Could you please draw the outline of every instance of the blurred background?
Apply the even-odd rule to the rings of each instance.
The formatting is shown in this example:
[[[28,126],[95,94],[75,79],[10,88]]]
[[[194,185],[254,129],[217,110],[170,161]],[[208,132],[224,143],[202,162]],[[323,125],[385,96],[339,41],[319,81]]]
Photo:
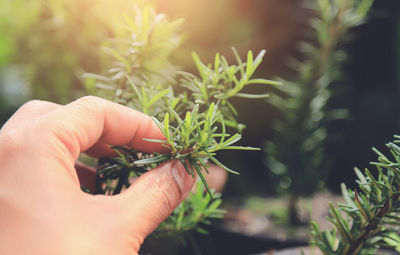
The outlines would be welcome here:
[[[18,0],[9,1],[3,0],[0,4],[0,127],[20,105],[31,99],[47,100],[63,104],[87,94],[82,77],[83,72],[99,73],[105,63],[100,46],[106,38],[118,35],[123,12],[133,11],[133,5],[151,4],[159,12],[166,13],[171,19],[184,18],[183,33],[186,39],[184,45],[173,55],[173,63],[189,71],[195,70],[189,53],[196,51],[205,62],[211,62],[217,51],[233,62],[232,46],[236,47],[243,58],[249,48],[255,52],[266,49],[267,53],[256,76],[271,79],[278,77],[290,77],[295,71],[287,67],[289,58],[298,55],[298,45],[309,25],[310,12],[301,0],[222,0],[218,1],[170,0],[156,1],[132,0],[54,0],[40,1]],[[376,158],[370,147],[375,146],[384,151],[384,144],[392,139],[392,135],[400,133],[400,5],[398,0],[376,0],[367,22],[353,31],[351,40],[344,46],[349,56],[344,66],[341,80],[334,85],[336,92],[327,105],[348,109],[349,118],[329,123],[327,129],[334,138],[326,150],[335,159],[329,170],[326,186],[330,191],[338,192],[342,181],[353,187],[354,174],[352,168],[357,165],[361,170]],[[224,194],[227,199],[255,195],[276,195],[265,161],[266,152],[223,152],[219,157],[229,166],[240,171],[242,176],[230,176]],[[280,113],[263,100],[250,101],[238,99],[233,101],[239,112],[239,121],[246,124],[241,144],[263,148],[272,135],[272,122]]]

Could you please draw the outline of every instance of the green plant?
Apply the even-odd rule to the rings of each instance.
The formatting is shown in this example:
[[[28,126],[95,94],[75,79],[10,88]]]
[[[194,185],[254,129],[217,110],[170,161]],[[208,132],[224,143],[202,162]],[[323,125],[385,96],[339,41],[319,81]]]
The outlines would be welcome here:
[[[207,231],[198,223],[205,224],[209,224],[211,223],[210,219],[222,218],[225,212],[224,210],[218,208],[222,201],[218,193],[214,199],[208,193],[204,191],[201,182],[197,182],[195,192],[190,194],[188,198],[178,206],[167,220],[163,222],[160,226],[153,234],[157,237],[161,237],[170,235],[174,235],[176,236],[190,230],[195,230],[206,235]]]
[[[396,144],[400,144],[400,136],[395,136],[396,141],[386,144],[390,152],[392,159],[386,156],[374,148],[373,150],[378,154],[378,162],[370,163],[378,169],[376,175],[366,168],[364,175],[360,170],[355,169],[358,179],[358,189],[353,191],[346,188],[343,183],[342,188],[343,196],[346,203],[338,206],[330,205],[330,215],[329,219],[333,225],[333,229],[329,230],[321,231],[316,223],[312,223],[312,234],[313,238],[312,243],[318,247],[324,254],[337,255],[376,254],[377,249],[384,247],[393,247],[398,249],[400,243],[398,235],[400,215],[400,147]]]
[[[82,70],[100,71],[102,67],[102,61],[98,49],[100,43],[106,36],[119,34],[122,11],[133,12],[132,2],[120,0],[113,1],[95,0],[56,0],[36,1],[17,0],[13,1],[0,1],[0,64],[0,76],[7,75],[9,67],[17,69],[30,86],[29,98],[49,100],[59,103],[66,103],[85,94],[81,75]],[[1,86],[13,86],[8,83]],[[136,0],[139,5],[143,0]]]
[[[98,192],[105,194],[116,194],[130,185],[129,178],[138,176],[163,162],[175,159],[180,161],[191,176],[198,175],[209,195],[204,196],[200,190],[177,209],[167,221],[160,226],[161,230],[154,233],[166,231],[170,234],[177,233],[193,228],[207,217],[216,216],[220,217],[220,212],[217,208],[221,201],[210,202],[213,194],[204,177],[208,170],[209,161],[232,173],[236,173],[217,160],[216,155],[218,151],[228,149],[255,150],[256,148],[237,146],[233,144],[241,139],[240,131],[245,127],[236,121],[237,111],[230,101],[231,97],[266,98],[267,94],[251,95],[240,92],[246,86],[256,84],[276,85],[280,83],[264,79],[255,79],[251,78],[260,63],[265,52],[260,52],[255,58],[250,50],[244,63],[233,48],[237,61],[235,65],[229,64],[225,57],[216,54],[214,64],[204,64],[196,53],[191,54],[200,77],[180,70],[167,59],[180,44],[181,38],[178,29],[183,20],[169,21],[163,15],[157,14],[150,8],[138,9],[133,19],[128,15],[124,15],[126,31],[121,32],[120,36],[106,41],[103,48],[110,57],[112,63],[107,75],[85,74],[87,90],[150,115],[165,136],[165,140],[155,140],[145,139],[149,142],[159,143],[167,149],[166,153],[146,154],[123,147],[113,147],[120,157],[100,160],[101,166],[98,171]],[[228,128],[237,132],[228,134]]]
[[[267,164],[278,184],[277,189],[281,192],[290,194],[293,198],[289,207],[291,223],[298,224],[297,205],[298,196],[310,195],[322,186],[325,177],[329,169],[332,158],[324,149],[329,139],[326,126],[328,121],[345,118],[347,114],[346,109],[329,109],[326,105],[334,91],[331,85],[341,77],[341,65],[347,56],[341,46],[346,39],[350,29],[362,23],[365,19],[373,0],[320,0],[316,1],[307,1],[313,6],[314,16],[310,22],[312,28],[310,32],[311,38],[301,44],[301,51],[302,55],[300,59],[292,59],[292,68],[298,72],[290,81],[283,81],[283,86],[277,87],[278,93],[272,95],[269,101],[281,111],[281,118],[275,122],[276,136],[266,144]]]

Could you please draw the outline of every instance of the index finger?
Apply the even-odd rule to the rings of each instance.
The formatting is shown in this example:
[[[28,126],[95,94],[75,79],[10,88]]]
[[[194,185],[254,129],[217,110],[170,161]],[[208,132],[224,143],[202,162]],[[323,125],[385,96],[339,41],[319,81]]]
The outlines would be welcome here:
[[[77,100],[48,114],[42,119],[40,124],[42,131],[53,135],[57,140],[61,142],[74,159],[78,158],[79,153],[87,150],[99,142],[114,145],[126,145],[139,151],[148,153],[161,152],[163,148],[160,143],[149,142],[142,139],[144,138],[164,140],[164,137],[160,130],[149,116],[125,106],[120,105],[97,97],[89,96]]]

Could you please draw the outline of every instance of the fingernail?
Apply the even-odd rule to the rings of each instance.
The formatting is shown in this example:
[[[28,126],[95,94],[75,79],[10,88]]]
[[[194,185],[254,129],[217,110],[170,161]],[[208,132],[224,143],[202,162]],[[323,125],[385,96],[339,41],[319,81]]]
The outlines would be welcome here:
[[[187,173],[183,167],[180,162],[173,162],[172,169],[171,171],[174,178],[180,189],[181,193],[184,197],[186,197],[190,191],[192,186],[194,182],[193,177],[188,174]]]

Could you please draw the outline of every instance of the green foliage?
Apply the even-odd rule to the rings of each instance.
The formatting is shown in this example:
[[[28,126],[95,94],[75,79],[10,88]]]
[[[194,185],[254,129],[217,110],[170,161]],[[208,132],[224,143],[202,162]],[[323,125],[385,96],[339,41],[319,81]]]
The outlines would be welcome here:
[[[114,1],[96,0],[47,0],[43,1],[15,0],[11,1],[0,1],[0,72],[11,66],[18,69],[31,87],[30,92],[30,98],[49,100],[61,103],[66,103],[85,94],[81,77],[82,70],[100,71],[102,67],[102,63],[98,48],[105,37],[119,34],[122,18],[121,12],[133,13],[131,1],[118,0]],[[8,83],[3,86],[13,86]],[[138,4],[143,1],[137,0]]]
[[[85,73],[87,90],[150,115],[165,136],[165,140],[144,139],[149,142],[159,143],[168,150],[164,153],[146,154],[122,147],[114,147],[119,157],[102,160],[98,173],[98,192],[105,194],[116,194],[130,185],[130,178],[140,175],[166,161],[175,159],[180,161],[191,176],[198,175],[208,193],[204,195],[200,190],[176,209],[169,220],[161,226],[158,232],[167,231],[170,235],[194,228],[200,222],[204,222],[206,217],[220,217],[221,213],[217,208],[221,200],[210,201],[213,195],[207,184],[205,176],[208,172],[208,163],[212,162],[232,173],[236,173],[217,160],[216,155],[218,151],[227,149],[256,150],[252,148],[233,145],[241,138],[240,132],[245,126],[236,120],[237,112],[229,100],[234,97],[263,98],[268,95],[249,95],[240,92],[246,86],[255,84],[276,85],[280,83],[263,79],[253,79],[252,76],[261,62],[265,52],[261,52],[254,58],[253,53],[249,50],[246,61],[242,61],[237,52],[233,49],[237,60],[237,64],[229,64],[226,58],[216,53],[214,64],[204,64],[196,53],[191,54],[200,77],[180,70],[169,61],[169,57],[181,43],[179,28],[182,20],[169,22],[164,15],[155,13],[151,8],[137,8],[134,18],[124,15],[125,25],[118,37],[107,40],[103,48],[110,58],[111,66],[104,75]],[[228,133],[228,128],[237,132],[233,134]]]
[[[242,61],[234,49],[238,65],[230,65],[226,58],[217,54],[213,66],[204,64],[196,53],[192,53],[200,78],[192,74],[178,70],[168,60],[168,56],[179,46],[180,40],[177,30],[182,21],[168,22],[163,15],[157,14],[149,8],[145,8],[143,12],[138,8],[135,21],[125,16],[127,32],[124,37],[114,41],[114,48],[106,48],[106,52],[114,58],[115,62],[109,70],[111,77],[94,74],[86,74],[87,85],[102,88],[101,95],[150,115],[163,133],[167,140],[148,140],[146,141],[160,143],[169,150],[169,154],[158,154],[135,161],[133,165],[156,165],[168,160],[177,159],[181,161],[190,175],[197,173],[203,182],[207,190],[211,193],[204,176],[207,171],[207,165],[208,159],[229,172],[236,173],[225,166],[215,158],[215,153],[220,150],[229,149],[253,150],[255,148],[233,146],[242,136],[238,133],[231,135],[226,132],[226,125],[239,131],[245,126],[236,121],[237,111],[228,100],[233,97],[263,98],[267,95],[251,95],[239,93],[246,85],[257,84],[275,85],[280,83],[263,79],[252,79],[251,77],[262,60],[265,51],[261,51],[254,60],[253,53],[249,50],[246,63]],[[176,93],[179,86],[186,88],[188,92]]]
[[[201,225],[207,224],[205,225],[211,224],[210,219],[217,219],[222,218],[225,212],[224,210],[218,208],[222,201],[217,194],[214,200],[208,193],[204,191],[201,182],[197,182],[196,187],[196,192],[190,194],[186,200],[178,206],[167,220],[160,224],[160,227],[152,234],[157,238],[174,235],[178,235],[187,231],[192,230],[207,234],[207,232]]]
[[[347,114],[346,109],[327,109],[327,103],[334,92],[331,87],[332,83],[340,78],[340,67],[346,56],[341,46],[347,37],[349,30],[363,22],[373,1],[369,0],[353,0],[349,1],[337,0],[320,0],[309,2],[313,5],[315,15],[310,22],[312,28],[310,32],[311,38],[301,44],[301,60],[295,59],[291,60],[292,68],[298,72],[290,81],[284,81],[277,94],[271,96],[270,103],[280,110],[282,114],[281,118],[275,122],[276,137],[265,145],[268,155],[267,164],[273,174],[277,178],[278,190],[295,195],[310,195],[323,184],[324,178],[328,171],[332,159],[326,152],[324,148],[329,138],[327,133],[326,126],[327,121],[346,118]]]
[[[347,189],[344,184],[342,187],[343,197],[347,203],[341,204],[337,207],[330,205],[330,215],[329,219],[333,225],[333,229],[329,230],[321,231],[316,223],[313,223],[311,232],[313,237],[312,243],[320,248],[323,253],[329,255],[359,255],[376,254],[377,249],[383,247],[392,247],[398,249],[399,245],[398,230],[399,232],[400,208],[400,147],[396,144],[400,144],[400,136],[395,136],[396,141],[386,144],[393,159],[391,159],[376,149],[372,149],[378,154],[378,162],[371,163],[377,170],[375,175],[366,168],[364,174],[360,170],[355,169],[358,178],[357,182],[360,189],[352,191]]]

